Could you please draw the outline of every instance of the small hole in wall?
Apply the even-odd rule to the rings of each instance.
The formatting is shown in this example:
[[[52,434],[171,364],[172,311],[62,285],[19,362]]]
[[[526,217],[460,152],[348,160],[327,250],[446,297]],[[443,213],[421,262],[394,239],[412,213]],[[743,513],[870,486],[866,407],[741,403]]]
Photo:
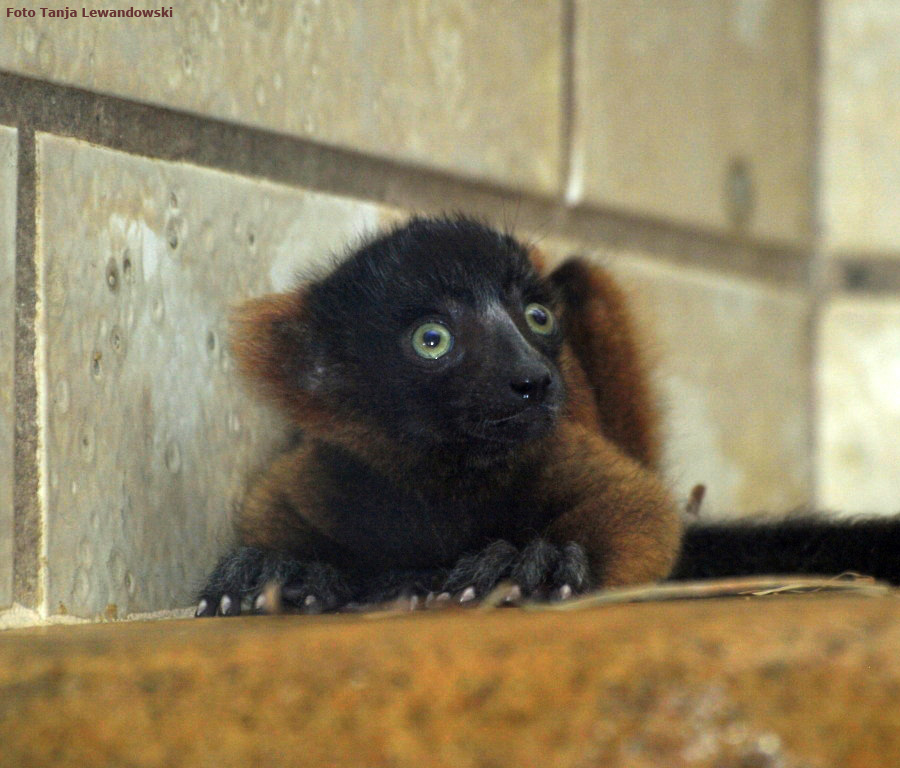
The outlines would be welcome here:
[[[216,335],[214,331],[210,330],[207,334],[206,340],[206,344],[207,348],[210,353],[214,353],[217,347],[217,339]]]
[[[92,428],[89,426],[85,426],[81,431],[79,437],[79,445],[82,457],[87,462],[92,462],[94,457],[94,437]]]
[[[171,473],[176,473],[180,470],[181,464],[180,448],[177,442],[173,441],[166,446],[164,453],[164,461],[167,468]]]
[[[117,292],[119,285],[119,276],[117,264],[114,258],[110,258],[107,264],[105,273],[107,286],[113,292]]]
[[[737,157],[731,160],[726,171],[725,180],[725,202],[731,224],[736,227],[741,228],[749,224],[754,213],[756,200],[756,194],[750,164],[745,159]]]
[[[132,283],[134,278],[133,271],[133,266],[129,250],[125,249],[123,253],[122,264],[122,271],[124,279],[127,283]]]
[[[120,354],[124,353],[124,341],[121,329],[117,326],[114,326],[110,332],[109,341],[112,348],[115,353]]]
[[[92,355],[91,362],[91,373],[95,379],[99,379],[102,373],[102,367],[101,363],[102,359],[102,352],[95,350]]]

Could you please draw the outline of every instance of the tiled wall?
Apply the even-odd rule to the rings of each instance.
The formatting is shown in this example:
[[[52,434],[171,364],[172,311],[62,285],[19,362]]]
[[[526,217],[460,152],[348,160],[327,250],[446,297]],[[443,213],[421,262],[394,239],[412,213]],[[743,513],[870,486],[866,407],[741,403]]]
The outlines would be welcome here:
[[[261,2],[188,1],[171,6],[149,1],[142,8],[173,8],[172,19],[41,19],[40,3],[24,3],[36,18],[0,18],[0,608],[15,601],[44,612],[118,615],[184,605],[226,541],[246,477],[282,440],[277,420],[236,382],[225,340],[228,308],[244,297],[287,286],[296,270],[341,250],[348,241],[408,212],[468,211],[538,239],[554,257],[577,251],[593,255],[623,279],[650,336],[667,426],[666,469],[680,496],[700,481],[710,488],[704,514],[733,516],[818,502],[847,509],[900,510],[897,383],[900,210],[898,59],[900,8],[890,0],[715,0],[547,0],[409,0]],[[94,9],[125,7],[97,1]]]
[[[822,5],[820,197],[821,203],[821,255],[823,269],[857,290],[853,296],[832,295],[824,299],[818,319],[817,413],[816,487],[819,504],[834,510],[900,512],[900,5],[892,0],[829,0]]]

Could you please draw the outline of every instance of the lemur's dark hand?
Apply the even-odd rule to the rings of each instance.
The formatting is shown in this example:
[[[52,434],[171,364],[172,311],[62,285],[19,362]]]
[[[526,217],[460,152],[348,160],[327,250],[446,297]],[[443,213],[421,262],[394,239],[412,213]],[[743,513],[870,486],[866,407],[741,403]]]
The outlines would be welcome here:
[[[243,601],[249,601],[253,613],[267,612],[275,607],[265,605],[267,585],[276,585],[280,592],[280,601],[286,607],[306,613],[314,613],[337,610],[351,601],[351,591],[346,577],[331,565],[317,562],[302,562],[280,553],[249,547],[239,547],[220,560],[201,593],[195,613],[197,617],[216,616],[235,616],[241,613]]]
[[[443,591],[456,596],[460,603],[485,596],[503,581],[513,582],[513,595],[538,599],[565,599],[591,588],[587,555],[579,544],[572,542],[559,546],[543,539],[536,539],[520,550],[506,541],[495,541],[479,552],[461,558],[444,581]]]

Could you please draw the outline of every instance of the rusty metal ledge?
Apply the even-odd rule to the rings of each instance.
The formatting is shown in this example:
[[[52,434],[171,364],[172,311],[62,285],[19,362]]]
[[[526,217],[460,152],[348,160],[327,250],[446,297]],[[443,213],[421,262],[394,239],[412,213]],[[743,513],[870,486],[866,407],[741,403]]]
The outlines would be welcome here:
[[[0,764],[7,766],[415,766],[490,767],[511,766],[785,768],[829,766],[856,768],[900,765],[900,599],[890,596],[784,596],[611,606],[567,613],[530,613],[516,609],[427,612],[378,620],[362,616],[306,617],[286,616],[57,627],[11,631],[0,635]]]

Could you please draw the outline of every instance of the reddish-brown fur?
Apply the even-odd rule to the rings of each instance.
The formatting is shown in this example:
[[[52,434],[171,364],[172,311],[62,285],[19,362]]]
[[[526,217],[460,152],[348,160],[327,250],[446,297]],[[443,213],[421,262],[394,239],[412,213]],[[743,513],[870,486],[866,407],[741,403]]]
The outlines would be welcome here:
[[[648,378],[631,318],[627,310],[625,296],[609,274],[583,260],[569,260],[554,274],[562,286],[565,302],[566,341],[586,374],[586,382],[593,395],[600,431],[629,454],[650,467],[657,467],[660,458],[659,417],[650,390]]]
[[[672,499],[657,473],[660,456],[659,418],[637,336],[622,290],[606,271],[581,259],[570,259],[550,276],[562,289],[565,302],[563,313],[566,336],[562,366],[568,389],[569,414],[557,431],[546,486],[577,488],[579,498],[571,503],[569,512],[559,517],[546,534],[556,542],[577,541],[596,557],[592,559],[595,580],[608,587],[656,580],[667,575],[675,563],[682,529]],[[532,261],[542,266],[544,259],[532,253]]]

